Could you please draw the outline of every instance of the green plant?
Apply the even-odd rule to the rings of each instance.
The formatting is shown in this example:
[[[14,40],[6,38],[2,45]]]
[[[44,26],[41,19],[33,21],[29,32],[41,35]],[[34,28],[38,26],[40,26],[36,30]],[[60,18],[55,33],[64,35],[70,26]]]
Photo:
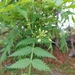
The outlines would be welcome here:
[[[17,2],[11,1],[13,0],[9,0],[7,1],[5,0],[1,2],[0,7],[0,15],[1,25],[5,27],[7,31],[7,35],[3,41],[4,45],[4,48],[0,51],[3,52],[3,53],[1,57],[1,62],[7,58],[7,54],[9,57],[13,57],[14,55],[15,59],[17,56],[19,61],[18,61],[12,65],[7,68],[11,68],[18,69],[29,67],[27,75],[31,75],[31,66],[39,70],[43,70],[46,71],[46,70],[50,71],[49,67],[41,60],[41,57],[48,57],[57,59],[51,54],[53,52],[52,43],[55,43],[52,40],[52,39],[57,38],[61,38],[61,49],[64,48],[65,45],[67,49],[66,39],[65,41],[65,37],[62,33],[61,35],[61,30],[58,25],[59,22],[58,17],[58,12],[60,13],[64,8],[65,10],[65,6],[64,4],[68,2],[73,2],[69,0],[68,1],[64,0],[58,0],[54,1],[50,0],[42,0],[42,2],[39,2],[39,0],[36,1],[32,0],[22,0]],[[46,45],[49,51],[50,49],[51,53],[49,53],[44,49],[41,47],[37,45]],[[69,14],[74,14],[70,12],[66,12],[63,14],[67,15],[65,17],[65,19],[67,19]],[[60,16],[62,17],[61,22],[64,18],[64,16],[62,15]],[[69,5],[71,6],[67,6],[66,8],[70,8],[73,6]],[[1,31],[2,33],[5,31]],[[15,53],[12,53],[13,52]]]
[[[51,71],[47,65],[42,61],[37,57],[47,57],[54,58],[56,59],[54,56],[43,49],[38,47],[35,47],[35,43],[37,42],[38,43],[37,41],[39,41],[35,38],[30,38],[23,40],[20,42],[19,42],[17,46],[23,45],[24,43],[25,47],[23,48],[22,48],[19,50],[10,55],[11,56],[19,56],[17,57],[22,56],[26,55],[25,56],[29,55],[29,57],[24,59],[22,59],[18,61],[14,64],[7,68],[17,68],[15,69],[19,68],[17,69],[22,68],[20,69],[24,68],[29,67],[28,74],[29,75],[31,75],[31,66],[32,66],[37,69],[43,71],[41,70],[46,71]],[[35,56],[36,54],[37,58],[34,57],[34,54]],[[28,46],[29,45],[31,46]]]
[[[7,55],[6,55],[8,52],[9,56],[18,56],[19,60],[18,58],[19,61],[18,61],[9,67],[7,68],[15,68],[13,69],[21,68],[19,69],[28,67],[29,68],[28,73],[28,75],[31,75],[31,66],[32,66],[37,69],[43,71],[41,70],[46,71],[46,70],[51,71],[47,65],[42,61],[41,60],[40,58],[43,57],[48,57],[57,59],[54,56],[43,49],[37,46],[37,44],[41,44],[40,45],[48,43],[49,45],[52,42],[51,39],[53,37],[49,36],[51,37],[47,36],[51,34],[52,33],[48,33],[48,31],[52,31],[53,32],[52,28],[51,30],[51,25],[47,24],[44,24],[44,19],[46,22],[47,23],[49,21],[50,17],[49,19],[46,18],[50,15],[54,15],[55,14],[47,13],[48,11],[47,8],[43,9],[44,8],[44,4],[42,4],[42,5],[36,2],[35,3],[22,1],[20,2],[18,2],[18,3],[6,6],[1,12],[7,13],[7,15],[1,15],[2,19],[4,19],[6,25],[7,24],[8,24],[6,27],[8,28],[8,34],[6,38],[3,42],[4,42],[5,46],[2,50],[3,52],[3,54],[1,58],[1,62],[6,59]],[[12,51],[16,51],[14,53],[10,55],[10,54]],[[48,10],[49,8],[52,10],[50,7],[54,7],[49,5]],[[6,19],[5,20],[3,16],[4,16],[8,19]],[[21,40],[21,42],[17,43],[17,42]],[[16,43],[18,45],[16,47]],[[43,14],[40,13],[43,12]],[[9,26],[9,23],[11,25]],[[47,12],[44,11],[46,11],[47,9]],[[21,58],[23,57],[24,59]],[[53,16],[52,18],[54,18]],[[54,26],[53,28],[55,28]],[[23,3],[24,2],[26,3]],[[31,11],[32,10],[34,11]],[[46,15],[43,15],[44,14]],[[49,28],[50,27],[50,30]]]

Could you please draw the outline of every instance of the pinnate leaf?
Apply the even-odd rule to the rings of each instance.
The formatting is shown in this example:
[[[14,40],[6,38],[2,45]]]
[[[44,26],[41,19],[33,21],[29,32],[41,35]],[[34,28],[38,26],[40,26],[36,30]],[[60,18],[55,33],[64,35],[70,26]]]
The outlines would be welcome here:
[[[34,38],[28,38],[26,39],[25,39],[19,42],[16,47],[20,46],[21,45],[26,45],[31,44],[36,42],[36,39]]]
[[[30,64],[30,60],[28,59],[23,59],[21,60],[20,60],[8,67],[9,68],[10,68],[13,69],[11,68],[16,69],[21,69],[25,68]]]
[[[22,48],[19,50],[10,55],[11,56],[21,56],[30,54],[32,50],[31,51],[32,47],[28,46],[24,48]]]
[[[34,50],[34,54],[41,57],[46,57],[55,58],[56,59],[53,55],[41,48],[37,47],[35,47]]]
[[[34,59],[32,62],[32,66],[37,69],[41,71],[50,71],[49,67],[42,61],[38,59]]]

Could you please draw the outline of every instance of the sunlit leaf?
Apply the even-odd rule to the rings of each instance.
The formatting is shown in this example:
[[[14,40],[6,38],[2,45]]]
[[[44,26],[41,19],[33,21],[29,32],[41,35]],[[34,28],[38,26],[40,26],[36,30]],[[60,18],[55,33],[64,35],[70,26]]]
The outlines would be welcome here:
[[[75,0],[62,0],[65,2],[73,2]]]
[[[21,0],[21,2],[28,2],[32,0],[30,0]]]
[[[73,4],[74,5],[70,5],[65,8],[75,8],[75,5]]]
[[[15,5],[11,4],[6,7],[1,8],[0,11],[1,12],[6,12],[11,10],[15,7],[13,6]]]

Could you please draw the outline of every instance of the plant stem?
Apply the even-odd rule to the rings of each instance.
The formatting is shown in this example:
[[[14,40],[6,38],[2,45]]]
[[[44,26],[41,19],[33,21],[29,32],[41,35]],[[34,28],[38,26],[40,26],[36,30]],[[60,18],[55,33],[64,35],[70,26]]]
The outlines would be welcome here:
[[[33,43],[32,51],[31,54],[30,59],[30,63],[29,68],[28,75],[31,75],[31,66],[33,57],[34,45],[36,44]]]

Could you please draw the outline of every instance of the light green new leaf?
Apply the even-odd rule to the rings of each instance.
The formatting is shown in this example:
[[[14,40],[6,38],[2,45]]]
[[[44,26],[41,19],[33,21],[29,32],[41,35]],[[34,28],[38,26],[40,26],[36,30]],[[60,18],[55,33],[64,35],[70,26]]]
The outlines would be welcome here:
[[[62,0],[65,2],[73,2],[75,0]]]
[[[21,0],[16,4],[20,5],[18,4],[23,4],[29,2],[34,2],[34,0]]]
[[[28,38],[26,39],[25,39],[19,42],[16,47],[20,46],[21,45],[26,45],[31,44],[36,42],[36,39],[34,38]]]
[[[5,8],[1,8],[0,11],[1,12],[5,12],[6,11]]]
[[[41,71],[51,71],[47,65],[42,61],[38,59],[34,59],[32,62],[32,66],[37,69]]]
[[[30,2],[32,0],[22,0],[19,2],[23,3],[26,2]]]
[[[41,0],[44,2],[54,2],[54,0]]]
[[[56,6],[60,6],[63,2],[63,0],[55,0],[55,4]]]
[[[8,10],[12,10],[15,6],[16,5],[11,4],[9,5],[8,5],[6,9]]]
[[[56,59],[54,56],[43,49],[38,47],[35,47],[34,50],[34,54],[41,57],[46,57],[55,58]]]
[[[15,6],[12,4],[8,5],[7,7],[3,8],[0,9],[0,12],[6,12],[12,10]]]
[[[20,60],[8,67],[8,68],[15,69],[13,68],[18,69],[22,69],[28,67],[29,63],[30,65],[30,60],[28,59],[23,59],[21,60]]]
[[[67,8],[75,8],[75,4],[71,5],[66,7]]]
[[[4,5],[4,3],[2,2],[0,2],[0,7]]]
[[[32,50],[31,51],[32,47],[26,46],[28,47],[22,48],[19,50],[10,55],[11,56],[21,56],[30,54]]]

